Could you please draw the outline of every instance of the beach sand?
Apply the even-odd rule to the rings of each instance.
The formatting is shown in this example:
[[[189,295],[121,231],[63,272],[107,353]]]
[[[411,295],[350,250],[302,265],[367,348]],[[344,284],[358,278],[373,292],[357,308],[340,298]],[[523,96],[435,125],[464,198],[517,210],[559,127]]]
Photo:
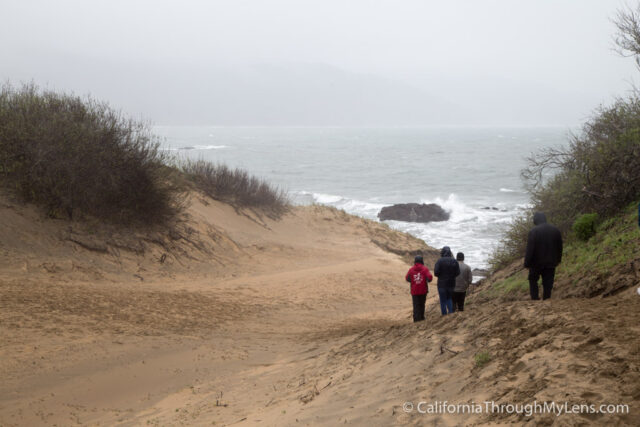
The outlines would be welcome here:
[[[419,240],[381,225],[322,206],[295,207],[278,222],[193,194],[187,217],[172,233],[144,231],[124,233],[105,225],[45,219],[36,211],[2,199],[0,244],[0,425],[425,425],[459,425],[512,422],[538,424],[582,425],[586,423],[637,425],[640,420],[640,300],[633,289],[610,298],[501,302],[469,296],[466,311],[441,318],[434,283],[427,301],[427,322],[411,323],[411,298],[404,278],[413,252],[424,250],[427,267],[432,267],[438,254]],[[480,403],[487,401],[524,404],[536,401],[629,405],[629,414],[538,414],[531,416],[504,413],[428,414],[403,411],[404,402]],[[481,366],[475,362],[478,353],[488,353],[489,361]]]

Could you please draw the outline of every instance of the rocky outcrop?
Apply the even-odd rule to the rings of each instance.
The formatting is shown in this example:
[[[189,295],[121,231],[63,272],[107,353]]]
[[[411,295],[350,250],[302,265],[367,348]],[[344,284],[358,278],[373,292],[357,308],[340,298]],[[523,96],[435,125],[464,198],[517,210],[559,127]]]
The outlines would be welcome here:
[[[484,269],[474,268],[472,271],[473,276],[475,276],[488,277],[490,274],[488,270]]]
[[[382,208],[378,215],[379,220],[394,220],[408,222],[418,222],[423,223],[439,221],[447,221],[449,218],[449,213],[437,204],[428,204],[408,203],[406,204],[398,204]]]

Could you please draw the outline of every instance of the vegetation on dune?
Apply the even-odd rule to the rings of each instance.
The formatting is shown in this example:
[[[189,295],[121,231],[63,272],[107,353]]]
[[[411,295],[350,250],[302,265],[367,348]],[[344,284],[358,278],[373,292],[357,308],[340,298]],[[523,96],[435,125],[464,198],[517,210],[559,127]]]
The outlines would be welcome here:
[[[18,89],[7,84],[0,90],[0,185],[12,191],[24,200],[44,207],[50,216],[72,218],[88,215],[118,223],[143,222],[149,224],[169,221],[180,209],[180,190],[171,178],[171,170],[165,164],[165,157],[147,125],[125,118],[106,104],[91,99],[41,90],[32,85],[26,85]]]
[[[41,206],[50,217],[74,219],[89,216],[119,224],[169,224],[182,211],[189,182],[209,196],[239,208],[249,208],[263,212],[273,218],[279,217],[289,206],[286,193],[244,171],[200,160],[177,162],[160,149],[160,140],[154,136],[146,123],[129,119],[106,104],[92,99],[42,90],[31,84],[16,88],[6,83],[0,91],[0,185],[24,201]]]
[[[532,208],[516,219],[507,229],[502,243],[489,262],[494,270],[505,266],[523,256],[528,232],[532,225],[531,219],[534,211],[545,212],[549,221],[558,226],[565,235],[572,239],[576,231],[581,239],[588,236],[589,220],[593,221],[596,217],[582,217],[586,214],[595,214],[600,218],[606,219],[616,214],[628,204],[640,197],[640,97],[634,97],[624,101],[620,100],[612,107],[600,110],[595,117],[585,125],[585,129],[580,136],[574,136],[566,149],[547,149],[529,159],[529,167],[522,173],[529,183]],[[555,170],[556,174],[545,180],[545,172],[550,169]],[[576,230],[571,230],[578,219]]]
[[[599,218],[598,214],[594,213],[587,213],[579,216],[574,223],[572,227],[572,231],[578,239],[585,241],[589,240],[596,232],[596,226]]]
[[[487,351],[483,351],[478,353],[474,356],[474,358],[476,366],[481,368],[482,367],[491,361],[491,356]]]
[[[513,294],[516,296],[524,293],[528,293],[529,283],[526,274],[515,274],[501,281],[496,283],[492,286],[491,291],[494,295],[504,296],[505,295]]]
[[[640,229],[637,223],[637,212],[638,200],[632,203],[618,215],[611,217],[597,226],[594,236],[587,241],[576,239],[569,241],[564,252],[563,262],[558,270],[557,279],[574,285],[581,284],[585,287],[591,288],[599,282],[605,281],[609,278],[613,278],[622,273],[628,273],[635,276],[633,263],[640,262]],[[596,288],[605,289],[597,285]]]
[[[496,271],[507,266],[516,260],[524,256],[526,248],[526,241],[527,235],[532,226],[533,211],[529,210],[515,217],[513,221],[508,225],[504,232],[503,237],[500,243],[492,253],[488,261],[490,266],[491,271]]]
[[[587,240],[576,238],[570,238],[564,248],[563,261],[557,269],[555,280],[560,296],[579,296],[590,297],[598,295],[611,295],[637,282],[637,275],[640,271],[640,229],[637,222],[637,208],[640,199],[631,203],[619,213],[595,225],[593,235]],[[528,298],[529,288],[526,271],[516,269],[511,275],[492,284],[490,294],[510,299]]]
[[[277,218],[287,211],[289,204],[287,194],[281,189],[273,186],[267,182],[256,177],[241,169],[232,169],[225,165],[217,164],[202,160],[188,160],[178,161],[178,167],[197,188],[213,199],[227,203],[238,208],[250,208],[259,210],[273,218]]]

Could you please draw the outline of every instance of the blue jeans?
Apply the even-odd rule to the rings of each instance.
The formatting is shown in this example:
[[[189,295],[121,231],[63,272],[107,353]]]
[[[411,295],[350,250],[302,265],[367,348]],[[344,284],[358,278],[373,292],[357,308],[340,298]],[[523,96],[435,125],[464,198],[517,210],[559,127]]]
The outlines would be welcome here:
[[[452,302],[453,290],[448,288],[442,288],[438,287],[438,291],[440,302],[442,316],[453,312],[453,304]]]

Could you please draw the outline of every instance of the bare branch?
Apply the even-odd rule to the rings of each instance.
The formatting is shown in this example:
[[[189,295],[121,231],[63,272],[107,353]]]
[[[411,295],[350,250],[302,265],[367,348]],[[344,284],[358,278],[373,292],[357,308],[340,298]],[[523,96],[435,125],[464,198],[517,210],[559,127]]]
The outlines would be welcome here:
[[[638,5],[635,10],[628,6],[618,11],[616,17],[613,21],[617,28],[617,32],[614,37],[614,41],[617,47],[615,50],[618,54],[624,57],[634,57],[637,66],[640,70],[640,5]]]

